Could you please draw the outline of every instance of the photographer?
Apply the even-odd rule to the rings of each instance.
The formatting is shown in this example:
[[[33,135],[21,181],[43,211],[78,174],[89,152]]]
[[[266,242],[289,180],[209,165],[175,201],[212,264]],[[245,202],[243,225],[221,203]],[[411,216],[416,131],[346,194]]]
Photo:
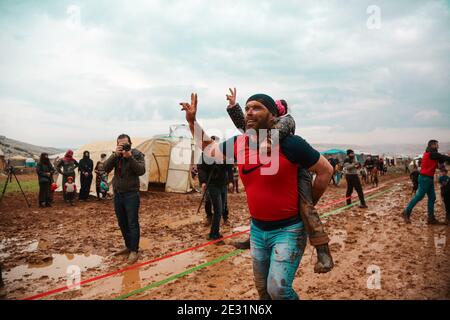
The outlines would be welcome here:
[[[128,135],[122,134],[117,139],[117,149],[105,163],[104,167],[106,172],[109,173],[114,170],[113,186],[114,192],[114,200],[115,210],[121,232],[125,242],[126,248],[116,253],[115,256],[129,254],[128,261],[130,264],[135,263],[138,259],[140,233],[139,218],[140,196],[139,192],[140,186],[139,176],[145,175],[145,155],[135,149],[131,149],[132,143]]]
[[[50,161],[47,153],[41,153],[40,160],[36,167],[36,171],[38,176],[39,186],[39,207],[42,208],[47,207],[51,207],[51,199],[50,194],[51,190],[50,189],[53,182],[53,175],[55,170]]]

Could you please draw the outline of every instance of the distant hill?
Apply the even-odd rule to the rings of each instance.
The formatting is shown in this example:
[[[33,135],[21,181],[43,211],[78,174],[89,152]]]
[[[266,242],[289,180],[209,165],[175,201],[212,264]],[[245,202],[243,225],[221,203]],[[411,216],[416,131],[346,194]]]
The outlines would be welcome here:
[[[318,143],[312,145],[322,152],[331,149],[340,149],[344,150],[351,149],[359,151],[366,153],[391,156],[395,155],[399,155],[414,156],[421,154],[425,151],[426,144],[388,144],[366,145],[356,145],[348,144],[350,145],[340,144],[324,144]],[[450,153],[450,142],[439,142],[440,147],[439,152],[444,153]]]
[[[64,152],[65,150],[50,147],[46,147],[38,146],[11,139],[4,136],[0,136],[0,148],[5,154],[6,158],[18,155],[26,157],[31,157],[38,156],[42,153],[46,152],[50,155],[54,154],[58,154]]]

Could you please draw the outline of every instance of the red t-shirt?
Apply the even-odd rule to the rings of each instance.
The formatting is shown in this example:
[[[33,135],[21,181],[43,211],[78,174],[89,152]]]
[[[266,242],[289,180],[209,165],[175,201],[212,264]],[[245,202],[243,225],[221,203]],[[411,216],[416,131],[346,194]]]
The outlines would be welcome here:
[[[315,150],[304,140],[297,136],[293,136],[283,139],[280,146],[274,147],[271,152],[272,157],[259,157],[259,153],[256,148],[250,146],[248,136],[242,135],[234,138],[234,151],[233,157],[238,163],[239,174],[245,187],[249,209],[252,218],[262,221],[276,221],[283,220],[298,216],[299,212],[298,185],[298,170],[300,165],[306,168],[310,167],[318,161],[320,154]],[[278,161],[273,158],[277,153],[279,154]]]
[[[420,174],[423,175],[431,177],[434,177],[435,172],[438,166],[438,160],[433,160],[430,158],[430,154],[429,152],[425,152],[423,155],[422,161],[421,164],[421,169]]]

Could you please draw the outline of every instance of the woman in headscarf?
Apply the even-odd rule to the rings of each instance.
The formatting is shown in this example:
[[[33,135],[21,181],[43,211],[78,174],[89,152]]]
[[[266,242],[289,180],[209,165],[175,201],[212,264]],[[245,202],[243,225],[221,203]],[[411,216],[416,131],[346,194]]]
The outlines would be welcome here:
[[[68,177],[72,177],[75,182],[76,173],[75,171],[79,165],[77,161],[73,158],[73,152],[72,150],[68,150],[63,159],[59,160],[56,167],[57,172],[63,176],[62,186],[63,185],[64,186],[67,182]],[[63,192],[63,194],[65,202],[69,201],[68,200],[65,192]]]
[[[83,201],[87,201],[90,193],[90,190],[93,178],[93,174],[94,166],[93,162],[90,158],[90,152],[86,150],[83,154],[83,159],[79,162],[80,182],[81,186],[79,196],[79,200]]]
[[[40,157],[40,161],[37,165],[36,170],[38,176],[39,186],[39,207],[43,208],[51,206],[50,191],[51,185],[53,182],[53,175],[55,170],[50,161],[47,153],[42,153]]]
[[[102,177],[106,174],[107,174],[105,170],[104,164],[106,160],[107,156],[106,154],[102,154],[101,156],[101,160],[97,162],[95,169],[96,177],[96,191],[98,200],[102,199],[101,198],[101,187]]]

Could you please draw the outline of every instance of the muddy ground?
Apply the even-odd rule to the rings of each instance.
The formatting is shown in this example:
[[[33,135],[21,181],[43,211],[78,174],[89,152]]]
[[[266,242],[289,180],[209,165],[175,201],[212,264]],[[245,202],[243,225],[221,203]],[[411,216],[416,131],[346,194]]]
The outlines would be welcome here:
[[[336,264],[335,268],[330,274],[320,275],[312,273],[316,255],[309,244],[306,250],[293,285],[302,299],[450,299],[450,226],[427,226],[426,221],[426,201],[421,202],[414,211],[411,225],[405,225],[399,214],[411,197],[411,187],[408,178],[392,174],[380,179],[381,191],[389,190],[368,202],[369,210],[364,210],[354,207],[327,217],[324,221],[332,239],[331,248]],[[28,210],[20,193],[7,194],[0,208],[0,260],[3,265],[3,275],[8,293],[7,299],[21,299],[67,285],[68,266],[75,265],[81,269],[81,281],[128,267],[125,257],[111,257],[112,253],[123,246],[111,200],[99,202],[94,200],[71,207],[63,203],[61,195],[57,193],[54,208],[36,209],[36,194],[27,194],[34,206]],[[246,251],[218,263],[165,283],[157,283],[236,250],[230,243],[247,237],[243,235],[226,241],[224,245],[211,245],[83,285],[80,290],[74,289],[45,297],[47,299],[113,299],[138,289],[154,284],[152,288],[129,297],[130,299],[257,299],[257,293],[254,287],[250,254]],[[140,262],[145,262],[182,250],[206,243],[209,229],[203,226],[204,211],[196,213],[201,196],[197,193],[181,195],[158,192],[142,193],[142,205],[140,214],[141,232],[141,245]],[[222,226],[222,234],[227,235],[247,229],[249,216],[244,193],[230,195],[229,200],[231,226]],[[338,187],[331,186],[321,201],[319,207],[345,196],[344,183]],[[439,194],[436,209],[438,219],[444,220],[443,206]],[[339,204],[318,210],[325,213],[343,205]],[[34,179],[34,176],[24,176],[20,179]]]

